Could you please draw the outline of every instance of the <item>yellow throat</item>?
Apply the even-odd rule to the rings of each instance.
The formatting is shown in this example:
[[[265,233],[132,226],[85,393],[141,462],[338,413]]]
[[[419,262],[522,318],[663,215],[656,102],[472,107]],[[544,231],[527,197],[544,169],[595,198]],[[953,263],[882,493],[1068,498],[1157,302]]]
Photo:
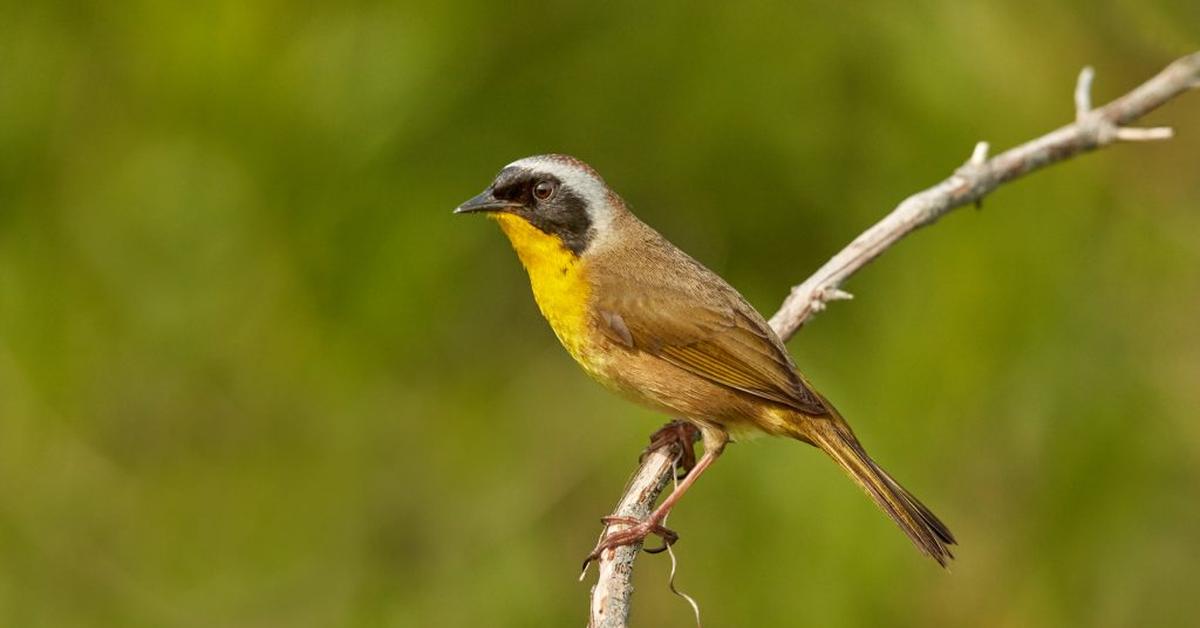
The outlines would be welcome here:
[[[588,362],[583,353],[587,322],[586,310],[591,291],[581,259],[564,245],[558,237],[545,233],[522,218],[511,214],[491,214],[510,241],[529,277],[536,303],[562,344],[574,358],[587,368]]]

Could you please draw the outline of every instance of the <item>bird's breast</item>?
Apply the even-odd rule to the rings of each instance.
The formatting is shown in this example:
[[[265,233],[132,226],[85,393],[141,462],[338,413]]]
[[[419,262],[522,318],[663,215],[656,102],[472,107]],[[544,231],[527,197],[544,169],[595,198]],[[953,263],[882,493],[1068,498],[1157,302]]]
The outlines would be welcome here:
[[[528,275],[536,303],[564,347],[589,372],[593,371],[591,352],[587,351],[589,328],[587,309],[591,291],[584,262],[564,245],[558,237],[541,231],[520,217],[509,214],[495,214],[495,218],[510,241]]]

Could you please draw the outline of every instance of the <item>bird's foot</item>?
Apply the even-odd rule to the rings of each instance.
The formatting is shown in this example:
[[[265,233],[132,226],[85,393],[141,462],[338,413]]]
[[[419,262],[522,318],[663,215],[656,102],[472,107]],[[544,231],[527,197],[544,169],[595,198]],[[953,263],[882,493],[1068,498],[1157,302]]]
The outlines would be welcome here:
[[[696,462],[694,443],[699,440],[700,434],[699,429],[687,421],[675,420],[667,424],[651,435],[649,444],[643,451],[639,458],[639,462],[644,461],[645,457],[655,450],[675,444],[679,444],[680,454],[678,465],[682,471],[677,478],[682,479],[695,466]]]
[[[607,516],[600,519],[605,525],[622,524],[630,526],[624,529],[606,534],[597,544],[590,554],[585,559],[582,566],[585,571],[589,563],[600,558],[601,554],[606,550],[644,542],[647,537],[653,534],[662,538],[663,543],[660,547],[652,548],[643,548],[645,552],[653,554],[665,551],[679,539],[678,533],[652,520],[640,520],[632,517],[616,516]]]

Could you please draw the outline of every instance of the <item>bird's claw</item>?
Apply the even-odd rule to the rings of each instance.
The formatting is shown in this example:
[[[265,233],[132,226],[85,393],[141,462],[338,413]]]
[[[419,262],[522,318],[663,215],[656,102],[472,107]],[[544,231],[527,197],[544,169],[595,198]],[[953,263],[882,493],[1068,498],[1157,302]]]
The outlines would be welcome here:
[[[694,444],[699,438],[699,431],[693,424],[680,420],[675,420],[667,424],[651,435],[649,444],[643,451],[639,458],[639,462],[643,462],[646,456],[655,450],[675,444],[679,444],[680,456],[678,462],[681,472],[677,479],[683,479],[696,463]]]
[[[586,570],[587,566],[594,560],[598,560],[601,554],[606,550],[642,542],[650,535],[658,535],[664,543],[657,548],[642,548],[646,553],[656,554],[665,551],[672,545],[678,541],[679,537],[677,533],[659,523],[648,520],[644,521],[632,517],[618,516],[606,516],[600,520],[607,526],[621,524],[629,526],[625,529],[607,534],[598,542],[596,546],[583,562],[582,569]]]

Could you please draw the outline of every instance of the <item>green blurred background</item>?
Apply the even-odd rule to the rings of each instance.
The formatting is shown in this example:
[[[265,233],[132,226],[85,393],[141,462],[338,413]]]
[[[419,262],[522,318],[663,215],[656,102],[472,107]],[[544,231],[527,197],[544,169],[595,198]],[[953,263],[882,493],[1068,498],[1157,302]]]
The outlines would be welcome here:
[[[537,152],[570,152],[592,163],[650,224],[730,280],[769,315],[791,286],[908,194],[945,177],[982,138],[1003,149],[1072,119],[1072,84],[1081,65],[1097,66],[1096,100],[1104,103],[1200,45],[1200,5],[1194,1],[994,2],[604,3],[506,5],[502,3],[5,2],[0,10],[0,626],[582,626],[588,588],[574,579],[649,432],[664,419],[610,396],[576,370],[535,310],[523,272],[493,224],[449,215],[509,161]],[[855,302],[834,304],[790,344],[800,366],[840,407],[877,458],[948,522],[962,543],[950,574],[923,558],[827,459],[795,442],[737,444],[675,512],[681,587],[699,599],[708,626],[1191,626],[1200,612],[1200,176],[1200,94],[1174,101],[1146,122],[1177,126],[1173,142],[1119,146],[1034,175],[912,237],[849,283]],[[691,626],[690,609],[666,590],[666,556],[640,560],[634,621],[641,626]]]

